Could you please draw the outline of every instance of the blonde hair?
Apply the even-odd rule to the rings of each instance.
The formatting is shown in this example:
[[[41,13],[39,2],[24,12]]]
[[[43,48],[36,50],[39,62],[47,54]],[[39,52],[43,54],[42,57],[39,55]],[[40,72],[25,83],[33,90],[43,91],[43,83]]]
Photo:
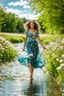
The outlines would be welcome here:
[[[30,23],[33,22],[34,24],[34,29],[39,30],[40,30],[40,26],[38,22],[33,20],[29,21],[28,20],[25,24],[24,22],[24,26],[25,30],[29,30],[30,28]]]

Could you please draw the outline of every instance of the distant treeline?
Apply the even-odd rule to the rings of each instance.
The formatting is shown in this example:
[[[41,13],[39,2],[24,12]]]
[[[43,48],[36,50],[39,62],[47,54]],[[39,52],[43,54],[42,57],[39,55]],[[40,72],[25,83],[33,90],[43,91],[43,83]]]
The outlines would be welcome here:
[[[41,26],[40,32],[42,33],[53,34],[64,34],[64,0],[42,0],[44,1],[40,0],[30,0],[29,4],[32,10],[33,11],[37,13],[38,14],[40,14],[40,16],[39,16],[37,21],[38,21]],[[14,14],[10,13],[6,13],[2,10],[4,9],[0,9],[0,32],[18,32],[16,33],[23,32],[24,31],[23,24],[24,23],[27,21],[25,18],[19,18]]]
[[[25,30],[23,26],[23,24],[27,22],[28,20],[25,18],[20,18],[13,13],[7,13],[2,9],[0,9],[0,32],[6,32],[15,33],[13,32],[18,33],[23,33],[24,29]],[[41,26],[40,33],[45,33],[45,27],[44,29],[42,23],[44,23],[37,20],[34,20],[38,22],[39,22]]]
[[[24,30],[23,25],[27,20],[24,18],[18,18],[15,14],[9,13],[4,12],[3,9],[0,9],[0,32],[11,32],[9,33],[13,32],[17,33],[16,32],[18,33],[21,32],[21,34]]]

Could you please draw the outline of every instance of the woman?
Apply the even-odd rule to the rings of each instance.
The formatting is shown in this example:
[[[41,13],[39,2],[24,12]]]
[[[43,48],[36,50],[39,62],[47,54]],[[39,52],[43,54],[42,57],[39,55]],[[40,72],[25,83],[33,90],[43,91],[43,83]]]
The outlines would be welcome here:
[[[20,63],[24,63],[25,64],[24,61],[25,61],[25,59],[27,59],[27,65],[29,67],[29,70],[30,70],[30,79],[33,79],[33,71],[34,71],[34,68],[42,68],[45,65],[46,62],[45,61],[43,57],[41,57],[41,55],[40,56],[39,45],[38,42],[40,43],[41,46],[45,49],[46,49],[45,46],[42,43],[40,39],[40,36],[39,36],[40,25],[36,21],[28,21],[27,23],[24,24],[24,28],[25,28],[25,34],[26,34],[26,38],[24,43],[24,46],[23,46],[23,51],[25,51],[25,46],[27,50],[28,57],[24,58],[24,61],[22,60],[25,55],[24,53],[24,56],[22,56],[22,58],[19,57],[18,59]],[[38,41],[37,41],[38,40]],[[29,57],[29,58],[28,57]]]

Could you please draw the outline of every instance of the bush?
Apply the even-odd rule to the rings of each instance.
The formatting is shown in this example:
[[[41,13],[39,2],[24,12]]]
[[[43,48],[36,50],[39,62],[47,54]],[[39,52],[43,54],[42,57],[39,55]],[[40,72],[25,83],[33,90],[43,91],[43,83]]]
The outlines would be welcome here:
[[[57,81],[61,83],[62,82],[64,82],[64,38],[62,39],[63,38],[58,38],[58,40],[57,38],[55,42],[50,42],[48,46],[47,44],[47,49],[44,54],[44,56],[46,60],[47,64],[46,65],[48,71],[50,75],[57,79]]]
[[[50,35],[48,36],[39,38],[42,40],[40,41],[43,41],[46,45],[49,44],[52,40],[53,42],[58,38],[64,38],[64,35]]]
[[[15,57],[18,56],[18,55],[15,49],[14,50],[14,46],[8,41],[2,37],[0,35],[0,65],[2,62],[6,62],[14,60]]]

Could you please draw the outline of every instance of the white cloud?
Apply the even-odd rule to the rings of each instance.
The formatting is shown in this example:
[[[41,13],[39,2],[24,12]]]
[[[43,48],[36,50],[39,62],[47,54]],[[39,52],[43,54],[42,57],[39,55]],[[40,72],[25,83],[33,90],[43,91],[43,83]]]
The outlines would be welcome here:
[[[34,20],[35,19],[36,20],[40,14],[34,14],[30,13],[32,14],[28,14],[27,9],[28,7],[30,10],[30,6],[28,5],[28,1],[26,0],[19,0],[15,2],[11,2],[7,4],[10,6],[23,6],[24,10],[24,12],[21,11],[17,9],[9,8],[5,9],[8,11],[6,12],[16,13],[14,14],[19,15],[17,16],[21,18],[25,17],[23,18]],[[34,13],[36,12],[32,12]]]
[[[31,20],[37,20],[37,19],[40,14],[31,14],[25,13],[17,9],[10,8],[6,7],[5,9],[6,13],[10,13],[9,12],[13,13],[19,17],[20,18],[25,18]],[[25,11],[26,11],[26,10],[25,9]]]
[[[28,6],[28,1],[24,0],[26,1],[21,0],[20,1],[12,2],[8,3],[9,6],[12,6],[10,5],[15,6],[23,6],[23,8],[30,8],[30,6]]]
[[[21,10],[11,8],[5,7],[5,8],[6,13],[10,13],[9,12],[16,14],[20,14],[24,12],[23,11],[19,11]]]
[[[32,14],[20,14],[18,15],[20,18],[25,17],[26,19],[33,20],[37,20],[38,18],[39,15],[40,17],[40,14],[34,14],[36,15]]]
[[[23,8],[25,9],[26,8],[30,8],[30,6],[26,5],[24,5]]]
[[[23,10],[26,12],[28,10]]]

